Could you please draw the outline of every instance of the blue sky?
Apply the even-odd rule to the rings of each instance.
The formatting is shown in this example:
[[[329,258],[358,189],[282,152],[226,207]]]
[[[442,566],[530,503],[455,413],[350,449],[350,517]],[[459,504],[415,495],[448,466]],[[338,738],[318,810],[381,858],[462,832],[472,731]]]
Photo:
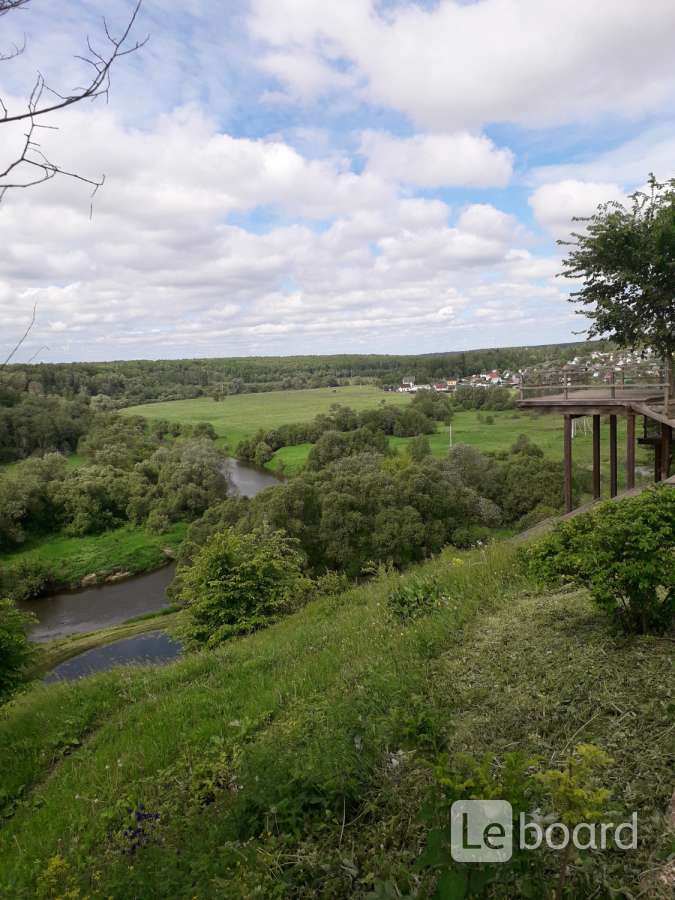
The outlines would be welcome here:
[[[185,0],[144,0],[134,33],[151,41],[116,67],[110,97],[51,118],[40,139],[52,160],[90,177],[107,174],[90,219],[87,186],[62,178],[28,191],[9,191],[0,205],[0,345],[13,343],[37,302],[38,322],[22,353],[45,360],[344,352],[420,352],[568,340],[584,326],[566,300],[571,285],[555,277],[561,266],[556,239],[568,235],[571,216],[588,214],[603,200],[622,200],[654,171],[662,179],[674,176],[675,6],[671,0],[651,0],[647,17],[639,0],[497,0],[377,3],[372,0]],[[0,45],[27,39],[23,56],[0,67],[0,94],[11,109],[22,109],[37,69],[62,91],[82,82],[86,35],[102,46],[101,13],[119,30],[133,8],[128,1],[75,0],[61,4],[56,22],[44,0],[32,0],[26,9],[0,19]],[[0,144],[0,171],[22,137],[17,130]]]

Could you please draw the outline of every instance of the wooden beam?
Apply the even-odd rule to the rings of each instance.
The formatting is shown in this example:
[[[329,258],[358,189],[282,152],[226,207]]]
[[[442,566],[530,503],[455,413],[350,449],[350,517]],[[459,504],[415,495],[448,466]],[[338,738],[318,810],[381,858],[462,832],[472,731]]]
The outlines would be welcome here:
[[[571,512],[573,507],[572,488],[572,415],[564,415],[564,499],[566,512]]]
[[[595,414],[593,417],[593,498],[597,500],[601,498],[601,417]]]
[[[618,459],[617,436],[617,419],[616,415],[610,415],[609,419],[610,425],[610,497],[616,497],[618,493]]]
[[[626,488],[629,490],[635,487],[636,444],[635,435],[635,415],[630,413],[627,418],[626,453]]]
[[[660,459],[661,476],[660,480],[664,480],[668,479],[670,470],[670,463],[672,443],[672,428],[668,425],[662,423],[661,430],[661,461]]]

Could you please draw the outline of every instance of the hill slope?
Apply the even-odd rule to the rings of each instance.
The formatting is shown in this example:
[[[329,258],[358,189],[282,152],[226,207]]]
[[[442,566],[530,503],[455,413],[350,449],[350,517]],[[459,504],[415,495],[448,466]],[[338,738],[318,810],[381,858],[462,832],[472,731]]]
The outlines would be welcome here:
[[[620,808],[639,811],[641,845],[636,852],[594,854],[593,865],[574,871],[574,897],[606,896],[609,886],[637,896],[667,896],[663,862],[666,811],[671,792],[672,708],[669,704],[669,641],[655,638],[617,640],[583,594],[538,595],[517,568],[514,548],[499,544],[487,552],[447,553],[403,577],[384,572],[367,586],[313,604],[271,629],[157,670],[119,670],[71,684],[35,688],[5,709],[0,718],[0,782],[6,818],[0,832],[0,895],[15,897],[305,897],[430,896],[436,877],[431,870],[412,871],[428,830],[419,815],[442,750],[500,754],[515,749],[540,754],[555,766],[577,741],[598,743],[616,759],[606,777]],[[439,609],[408,624],[390,618],[385,600],[396,584],[441,586],[445,600]]]

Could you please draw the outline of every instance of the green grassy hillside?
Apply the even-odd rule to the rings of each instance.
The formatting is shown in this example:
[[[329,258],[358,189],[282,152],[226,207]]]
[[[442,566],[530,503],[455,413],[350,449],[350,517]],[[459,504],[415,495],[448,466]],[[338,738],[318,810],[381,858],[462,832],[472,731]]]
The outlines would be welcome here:
[[[444,751],[501,754],[515,750],[542,756],[548,766],[560,765],[572,746],[581,741],[599,744],[615,759],[606,776],[618,809],[639,811],[640,849],[631,853],[605,852],[573,870],[573,897],[636,896],[665,897],[666,814],[672,789],[672,702],[669,697],[671,643],[661,638],[617,639],[583,593],[540,595],[518,567],[515,547],[503,544],[463,554],[450,550],[404,577],[385,572],[365,586],[316,602],[272,628],[159,669],[122,669],[74,683],[32,688],[0,712],[0,897],[148,898],[432,896],[436,876],[430,868],[415,867],[429,828],[421,814]],[[388,615],[386,601],[391,589],[421,576],[443,587],[444,606],[406,625]]]

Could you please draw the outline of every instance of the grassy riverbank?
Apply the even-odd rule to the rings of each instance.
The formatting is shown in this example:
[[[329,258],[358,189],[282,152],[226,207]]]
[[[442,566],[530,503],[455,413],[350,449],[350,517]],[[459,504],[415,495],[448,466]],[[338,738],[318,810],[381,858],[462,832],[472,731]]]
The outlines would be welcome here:
[[[638,810],[641,831],[638,851],[598,853],[570,874],[575,897],[603,896],[609,886],[616,895],[666,897],[667,813],[671,790],[670,643],[658,638],[618,639],[584,593],[539,594],[518,567],[515,548],[506,544],[461,554],[451,550],[402,577],[385,572],[371,583],[314,603],[270,629],[160,668],[121,669],[69,684],[34,687],[7,707],[0,722],[0,781],[6,820],[0,833],[0,894],[15,897],[309,897],[428,896],[435,878],[432,870],[415,868],[428,828],[421,813],[444,751],[501,754],[516,750],[543,757],[547,766],[559,766],[574,743],[596,742],[614,758],[605,778],[618,811]],[[421,576],[443,587],[448,604],[406,625],[387,615],[387,598],[394,588]]]
[[[176,523],[164,534],[153,534],[141,527],[128,526],[94,535],[75,537],[59,534],[30,540],[20,550],[0,556],[0,566],[11,568],[20,563],[41,563],[49,567],[54,573],[57,588],[77,587],[86,576],[97,574],[102,579],[107,575],[118,572],[136,574],[158,568],[167,562],[168,552],[174,554],[183,539],[187,528],[186,523]]]
[[[66,660],[92,649],[112,643],[119,640],[136,636],[148,632],[167,629],[174,625],[177,617],[176,608],[168,607],[163,610],[130,620],[124,623],[84,634],[76,634],[64,639],[39,644],[36,648],[36,659],[29,673],[29,678],[40,678]]]

